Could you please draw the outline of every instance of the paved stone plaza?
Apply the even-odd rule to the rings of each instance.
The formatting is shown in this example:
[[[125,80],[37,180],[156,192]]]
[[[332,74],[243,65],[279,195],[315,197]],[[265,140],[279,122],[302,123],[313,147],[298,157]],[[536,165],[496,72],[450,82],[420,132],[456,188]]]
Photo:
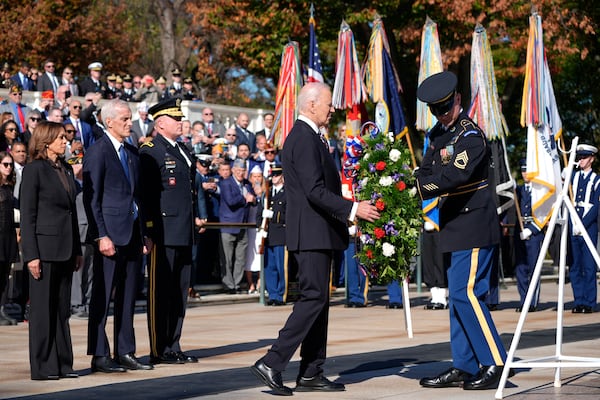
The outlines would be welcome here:
[[[0,328],[0,398],[55,399],[83,400],[104,399],[148,400],[155,399],[224,399],[231,400],[274,399],[268,390],[250,373],[249,368],[269,347],[292,307],[266,307],[259,304],[258,297],[239,295],[206,294],[190,307],[185,321],[182,343],[184,350],[200,358],[199,364],[159,365],[152,371],[132,371],[120,374],[90,374],[90,357],[86,355],[87,320],[71,319],[71,327],[75,359],[74,368],[81,376],[77,379],[62,379],[58,381],[30,381],[29,376],[27,323]],[[423,309],[427,296],[426,292],[418,294],[411,287],[414,339],[407,339],[403,310],[386,310],[385,291],[371,292],[371,305],[365,309],[344,308],[343,291],[338,290],[333,297],[330,318],[328,360],[325,366],[328,377],[345,384],[348,391],[340,393],[295,393],[294,398],[315,400],[386,399],[494,399],[495,391],[471,392],[456,388],[446,389],[426,389],[419,386],[419,379],[442,371],[450,366],[450,353],[447,311],[428,311]],[[562,388],[553,387],[554,370],[550,368],[518,370],[505,389],[504,397],[510,399],[596,399],[600,397],[600,369],[562,369]],[[555,278],[546,277],[542,286],[541,311],[529,314],[516,356],[523,359],[555,355],[555,341],[557,284]],[[575,315],[571,313],[571,290],[569,285],[566,289],[566,304],[563,354],[573,356],[600,357],[600,313]],[[515,311],[518,297],[515,285],[509,281],[507,288],[501,291],[501,306],[492,314],[508,350],[519,316]],[[138,355],[147,361],[149,352],[145,312],[141,303],[135,319]],[[296,354],[283,376],[287,386],[293,387],[299,360]]]

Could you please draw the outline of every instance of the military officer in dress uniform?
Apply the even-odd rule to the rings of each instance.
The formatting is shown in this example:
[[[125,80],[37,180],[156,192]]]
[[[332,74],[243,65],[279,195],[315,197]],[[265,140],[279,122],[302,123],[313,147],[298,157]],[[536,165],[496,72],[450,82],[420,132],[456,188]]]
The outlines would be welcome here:
[[[183,86],[182,84],[181,71],[179,68],[175,68],[171,70],[172,78],[172,82],[171,84],[168,88],[169,95],[172,97],[176,96],[181,97],[182,97]]]
[[[272,182],[271,189],[271,195],[269,198],[269,208],[263,212],[263,218],[269,218],[269,222],[266,242],[265,265],[265,276],[266,288],[269,294],[269,298],[268,305],[279,306],[285,304],[287,281],[287,276],[285,262],[285,215],[286,201],[283,176],[283,171],[281,165],[277,165],[272,168],[270,178]]]
[[[516,192],[523,226],[522,230],[515,229],[514,241],[515,247],[515,270],[518,289],[520,297],[520,305],[515,311],[521,312],[527,293],[542,245],[544,237],[544,231],[537,226],[532,217],[531,183],[526,174],[526,162],[522,159],[520,166],[524,184],[517,187]],[[538,281],[533,299],[528,312],[536,312],[539,300],[540,285]]]
[[[491,389],[496,388],[500,379],[506,357],[506,353],[483,298],[488,291],[494,253],[500,240],[499,229],[495,229],[499,224],[488,176],[491,161],[490,150],[485,136],[481,130],[463,111],[460,104],[460,94],[456,92],[457,78],[453,73],[446,71],[431,76],[422,82],[417,91],[418,98],[427,104],[439,123],[433,128],[449,132],[447,142],[435,141],[425,155],[421,167],[416,173],[418,189],[422,200],[440,196],[440,250],[444,253],[448,279],[451,341],[453,367],[438,376],[421,379],[420,384],[426,387],[462,387],[467,390]]]
[[[131,75],[129,74],[125,74],[122,79],[123,81],[123,86],[122,93],[120,98],[125,101],[129,102],[134,101],[133,96],[135,95],[136,91],[133,87],[132,83],[133,79]]]
[[[194,158],[185,147],[176,141],[182,132],[181,121],[183,117],[179,98],[172,98],[155,105],[148,110],[154,120],[154,130],[158,133],[153,140],[145,143],[140,147],[140,159],[142,175],[142,200],[147,208],[147,231],[154,244],[149,263],[148,320],[151,354],[150,362],[154,364],[161,363],[176,364],[198,362],[197,358],[182,352],[180,345],[180,340],[187,302],[192,258],[192,248],[195,225],[201,225],[200,219],[196,217],[194,186],[195,168]]]
[[[600,189],[600,177],[592,169],[592,165],[598,150],[594,145],[581,144],[576,147],[576,159],[579,171],[575,172],[572,182],[575,201],[575,208],[593,244],[597,246],[598,230],[598,220]],[[585,243],[582,233],[577,226],[571,223],[571,230],[570,241],[573,260],[569,269],[570,277],[574,298],[574,306],[572,313],[592,313],[596,304],[597,296],[596,264],[590,251]]]

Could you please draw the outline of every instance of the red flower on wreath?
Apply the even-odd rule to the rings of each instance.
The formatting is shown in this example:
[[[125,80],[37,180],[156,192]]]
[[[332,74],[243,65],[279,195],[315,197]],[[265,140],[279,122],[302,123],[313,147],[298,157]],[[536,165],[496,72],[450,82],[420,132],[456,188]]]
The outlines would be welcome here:
[[[385,231],[383,229],[379,228],[375,228],[374,230],[374,234],[377,239],[382,239],[385,235]]]
[[[380,211],[383,211],[385,208],[385,204],[383,200],[382,199],[378,199],[375,204],[376,208]]]
[[[380,161],[376,163],[375,167],[377,171],[381,171],[385,170],[386,166],[386,163],[384,161]]]
[[[371,249],[367,249],[366,252],[366,254],[367,258],[372,259],[373,257],[373,253]]]
[[[400,191],[402,191],[406,189],[406,185],[404,181],[399,181],[396,185],[397,189]]]

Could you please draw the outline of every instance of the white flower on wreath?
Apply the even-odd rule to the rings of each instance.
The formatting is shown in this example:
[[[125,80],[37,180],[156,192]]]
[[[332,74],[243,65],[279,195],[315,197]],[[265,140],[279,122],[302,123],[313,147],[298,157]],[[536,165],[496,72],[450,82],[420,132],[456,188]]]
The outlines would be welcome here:
[[[369,177],[365,177],[360,181],[360,185],[363,187],[365,187],[367,184],[369,180]]]
[[[380,185],[385,187],[390,186],[394,183],[393,178],[390,176],[384,176],[379,179],[379,183]]]
[[[416,187],[412,187],[409,191],[410,196],[413,197],[417,194],[417,189]]]
[[[382,244],[382,252],[385,257],[390,257],[395,254],[395,247],[391,244],[386,242]]]
[[[401,152],[397,149],[392,149],[389,153],[389,159],[393,162],[397,162],[399,159],[401,155]]]
[[[364,153],[363,155],[363,159],[366,160],[368,160],[369,156],[369,153]]]
[[[388,137],[390,141],[391,142],[393,143],[395,139],[395,135],[394,132],[390,131],[388,133]]]

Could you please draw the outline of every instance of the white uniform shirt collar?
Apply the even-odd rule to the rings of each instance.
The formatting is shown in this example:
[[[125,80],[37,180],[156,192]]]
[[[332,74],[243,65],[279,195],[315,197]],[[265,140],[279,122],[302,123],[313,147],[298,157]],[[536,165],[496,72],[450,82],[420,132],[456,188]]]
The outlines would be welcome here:
[[[316,124],[311,120],[307,117],[303,115],[299,115],[298,118],[298,120],[300,120],[308,124],[313,130],[316,134],[319,134],[319,130]]]

